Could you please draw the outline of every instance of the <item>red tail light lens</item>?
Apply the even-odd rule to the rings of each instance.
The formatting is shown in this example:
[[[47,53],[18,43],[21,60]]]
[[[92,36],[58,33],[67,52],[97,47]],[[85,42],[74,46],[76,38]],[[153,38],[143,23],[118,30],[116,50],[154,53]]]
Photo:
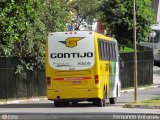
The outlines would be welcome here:
[[[49,77],[46,78],[47,86],[51,86],[51,78]]]
[[[95,84],[98,85],[99,83],[99,76],[97,75],[95,75]]]

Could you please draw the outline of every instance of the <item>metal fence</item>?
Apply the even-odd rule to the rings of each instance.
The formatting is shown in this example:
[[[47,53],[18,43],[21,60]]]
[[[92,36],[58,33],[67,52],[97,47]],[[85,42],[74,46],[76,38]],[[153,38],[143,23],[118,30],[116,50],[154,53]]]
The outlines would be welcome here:
[[[149,85],[153,84],[153,51],[145,51],[141,52],[138,52],[137,55],[137,76],[138,86]],[[124,61],[124,67],[120,72],[121,85],[122,89],[125,88],[133,87],[134,85],[134,73],[133,71],[134,67],[134,63],[133,58],[134,54],[132,53],[121,53],[120,55],[122,60]]]
[[[35,96],[45,96],[46,94],[46,89],[45,74],[44,70],[35,69],[32,71],[24,71],[20,74],[15,74],[16,68],[16,66],[20,63],[17,57],[0,57],[0,99],[9,99],[14,98],[16,99],[26,97],[24,98],[29,98]],[[137,71],[138,75],[138,85],[149,85],[153,83],[153,52],[151,51],[148,51],[144,52],[138,52],[138,67]],[[121,57],[124,61],[124,67],[120,72],[120,74],[122,89],[125,88],[132,87],[134,86],[133,73],[133,53],[121,53],[120,55]]]
[[[0,57],[0,99],[9,99],[14,98],[16,99],[26,97],[24,98],[29,98],[35,96],[45,96],[46,94],[46,86],[44,70],[35,69],[32,71],[24,71],[20,74],[15,74],[16,70],[16,66],[20,63],[18,59],[15,57]]]

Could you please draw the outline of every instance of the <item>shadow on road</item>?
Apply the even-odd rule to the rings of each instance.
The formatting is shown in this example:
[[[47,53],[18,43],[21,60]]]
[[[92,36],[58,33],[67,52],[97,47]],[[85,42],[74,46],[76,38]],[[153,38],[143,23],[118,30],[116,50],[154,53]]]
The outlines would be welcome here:
[[[62,108],[66,107],[64,108],[69,107],[67,108],[76,107],[74,108],[78,107],[76,108],[81,107],[97,107],[92,103],[79,103],[76,105],[69,104],[68,106],[59,107],[55,107],[54,104],[55,103],[25,103],[27,104],[21,103],[23,104],[10,104],[0,105],[0,108]],[[112,105],[114,104],[110,104],[108,102],[106,106],[121,106],[125,103],[119,103]]]
[[[54,106],[54,104],[52,103],[30,103],[32,104],[26,103],[27,104],[22,103],[24,104],[10,104],[0,105],[0,108],[53,108]]]
[[[27,104],[22,103],[24,104],[12,104],[0,105],[0,108],[60,108],[62,107],[55,107],[54,104],[55,103],[30,103],[32,104],[26,103]],[[63,108],[66,107],[95,107],[93,104],[89,103],[78,103],[77,105],[73,105],[71,104],[67,106],[63,106]]]

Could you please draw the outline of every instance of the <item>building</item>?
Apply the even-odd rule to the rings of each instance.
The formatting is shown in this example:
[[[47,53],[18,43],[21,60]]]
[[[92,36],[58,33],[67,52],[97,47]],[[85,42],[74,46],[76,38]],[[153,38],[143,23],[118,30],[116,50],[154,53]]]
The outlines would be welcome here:
[[[152,8],[153,8],[156,15],[156,20],[159,24],[160,22],[160,0],[152,0]]]

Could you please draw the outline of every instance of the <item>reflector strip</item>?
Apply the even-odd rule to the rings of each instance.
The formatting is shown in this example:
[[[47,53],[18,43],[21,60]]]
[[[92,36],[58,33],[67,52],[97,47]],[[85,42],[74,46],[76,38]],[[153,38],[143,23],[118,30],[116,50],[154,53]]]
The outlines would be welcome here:
[[[90,77],[68,77],[64,78],[55,78],[52,80],[88,80],[92,78]]]
[[[64,78],[54,78],[54,80],[64,80]]]

